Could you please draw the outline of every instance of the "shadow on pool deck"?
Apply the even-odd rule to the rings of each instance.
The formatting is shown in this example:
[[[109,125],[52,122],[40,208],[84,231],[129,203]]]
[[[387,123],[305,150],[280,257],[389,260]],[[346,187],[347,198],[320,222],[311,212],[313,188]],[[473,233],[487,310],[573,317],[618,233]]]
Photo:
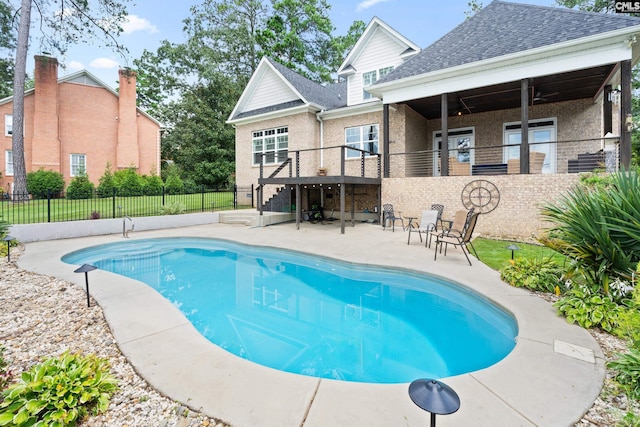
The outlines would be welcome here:
[[[569,426],[577,422],[599,394],[605,374],[604,355],[588,332],[557,317],[551,305],[527,291],[511,287],[500,281],[498,274],[473,258],[471,268],[459,250],[449,250],[447,256],[433,260],[433,249],[428,249],[416,239],[408,246],[406,232],[385,230],[378,225],[359,223],[340,234],[338,222],[322,224],[303,223],[298,231],[293,223],[258,228],[220,224],[132,233],[130,239],[183,236],[220,238],[249,244],[286,248],[357,263],[398,267],[445,277],[482,294],[514,315],[518,322],[519,333],[515,349],[502,361],[486,369],[441,380],[457,391],[461,401],[460,410],[452,415],[438,417],[438,426]],[[91,273],[91,293],[103,310],[121,350],[144,378],[162,393],[195,409],[239,427],[270,426],[284,427],[365,426],[425,426],[429,415],[412,403],[408,395],[408,384],[387,385],[343,382],[290,374],[261,366],[232,355],[204,339],[178,310],[151,288],[139,282],[99,270]],[[84,279],[73,273],[75,267],[61,262],[59,257],[71,251],[99,244],[122,241],[119,235],[102,236],[29,243],[18,263],[25,269],[66,279],[84,287]]]

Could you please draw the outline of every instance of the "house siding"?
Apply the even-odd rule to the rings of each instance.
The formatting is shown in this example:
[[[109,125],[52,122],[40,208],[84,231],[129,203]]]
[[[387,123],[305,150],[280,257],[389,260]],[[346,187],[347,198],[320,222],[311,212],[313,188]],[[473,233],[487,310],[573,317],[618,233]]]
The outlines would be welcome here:
[[[366,100],[363,99],[363,83],[362,79],[363,73],[381,69],[390,66],[396,67],[404,61],[400,56],[406,48],[406,46],[399,44],[389,33],[379,27],[372,36],[367,45],[352,64],[356,71],[354,75],[348,76],[347,80],[348,86],[348,105],[353,105],[365,102],[370,102],[370,99]]]
[[[275,74],[272,70],[268,70],[262,77],[255,92],[250,98],[242,111],[250,111],[299,99],[299,98],[283,80]]]

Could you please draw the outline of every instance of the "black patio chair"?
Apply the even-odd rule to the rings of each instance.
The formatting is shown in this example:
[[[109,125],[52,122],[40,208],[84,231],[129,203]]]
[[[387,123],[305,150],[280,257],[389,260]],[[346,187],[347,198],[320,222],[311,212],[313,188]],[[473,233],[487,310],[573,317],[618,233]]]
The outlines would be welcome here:
[[[387,220],[391,223],[393,233],[395,230],[395,221],[401,221],[403,231],[405,230],[404,221],[400,214],[400,212],[396,215],[392,204],[384,204],[383,207],[382,218],[382,222],[383,230],[386,228]]]

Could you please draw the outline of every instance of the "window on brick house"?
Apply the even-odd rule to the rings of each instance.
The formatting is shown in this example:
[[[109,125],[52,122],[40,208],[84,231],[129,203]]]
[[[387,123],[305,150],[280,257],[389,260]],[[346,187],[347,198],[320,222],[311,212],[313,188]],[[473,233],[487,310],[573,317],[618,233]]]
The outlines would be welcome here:
[[[70,174],[72,177],[81,176],[86,174],[86,154],[71,154],[70,159]]]
[[[262,156],[264,155],[263,159],[265,165],[281,163],[287,159],[288,155],[288,127],[281,127],[279,128],[263,130],[253,132],[252,139],[253,165],[259,165]]]
[[[371,124],[369,125],[347,128],[345,130],[345,145],[362,150],[370,151],[365,155],[367,156],[374,155],[372,153],[379,153],[379,129],[378,124]],[[347,158],[357,158],[361,156],[361,151],[347,150],[346,154]]]
[[[11,136],[13,132],[12,133],[13,120],[13,116],[9,114],[5,114],[5,120],[4,135],[7,136]]]
[[[5,175],[8,176],[13,176],[14,173],[13,168],[13,155],[11,150],[6,150],[5,153]]]

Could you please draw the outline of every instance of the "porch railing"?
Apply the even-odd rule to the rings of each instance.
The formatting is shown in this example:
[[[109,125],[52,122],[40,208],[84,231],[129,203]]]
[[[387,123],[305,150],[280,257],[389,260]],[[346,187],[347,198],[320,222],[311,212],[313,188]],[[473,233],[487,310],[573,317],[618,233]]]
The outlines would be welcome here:
[[[529,173],[567,173],[588,172],[596,170],[616,171],[619,165],[619,138],[602,138],[545,142],[530,142]],[[449,150],[449,176],[520,174],[520,144],[513,145],[505,145],[470,147],[462,147]],[[408,177],[427,177],[443,175],[440,168],[441,158],[439,150],[424,150],[390,154],[390,178]]]

